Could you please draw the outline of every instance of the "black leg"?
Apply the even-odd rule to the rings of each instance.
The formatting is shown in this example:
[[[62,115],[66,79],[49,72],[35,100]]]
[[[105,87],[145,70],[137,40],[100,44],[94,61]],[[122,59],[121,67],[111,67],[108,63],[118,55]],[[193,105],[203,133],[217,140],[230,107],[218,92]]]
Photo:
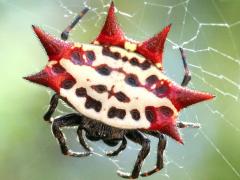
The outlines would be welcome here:
[[[67,40],[69,35],[69,33],[76,25],[83,16],[87,13],[89,9],[86,7],[80,12],[81,13],[77,15],[73,21],[61,34],[62,41],[63,40]]]
[[[73,152],[70,150],[68,148],[66,144],[65,138],[61,130],[62,127],[70,127],[77,126],[81,123],[82,119],[83,118],[79,115],[75,113],[73,113],[71,114],[65,115],[61,117],[54,119],[54,120],[52,124],[52,131],[55,137],[58,140],[62,153],[65,155],[77,157],[81,157],[86,156],[90,154],[90,152],[85,152],[81,153],[77,152]]]
[[[142,164],[144,160],[148,154],[150,150],[150,140],[145,137],[138,131],[129,131],[126,135],[126,137],[136,143],[140,144],[142,147],[142,148],[139,153],[133,169],[132,174],[128,173],[123,173],[125,172],[118,171],[118,175],[124,178],[133,179],[134,179],[138,178],[142,165]]]
[[[92,150],[88,145],[85,140],[83,136],[83,128],[80,126],[79,126],[77,131],[79,142],[83,147],[86,151],[91,152]]]
[[[146,133],[151,135],[159,139],[158,145],[157,158],[156,166],[150,171],[142,173],[141,176],[144,177],[152,175],[152,174],[157,172],[161,170],[162,169],[164,165],[163,158],[163,153],[165,149],[166,145],[166,139],[164,135],[158,132],[146,132]]]
[[[119,147],[119,148],[114,151],[108,152],[105,154],[108,156],[116,156],[126,148],[127,142],[126,138],[124,136],[120,146]]]
[[[51,123],[51,117],[53,114],[58,104],[59,96],[60,95],[54,94],[51,99],[50,101],[50,105],[48,110],[45,114],[44,116],[44,120],[50,123]]]
[[[184,122],[177,122],[176,125],[178,128],[199,128],[202,126],[198,123]]]
[[[184,76],[183,80],[181,84],[181,86],[187,86],[191,79],[191,74],[188,67],[186,60],[186,58],[184,52],[182,48],[179,48],[181,55],[184,67]]]

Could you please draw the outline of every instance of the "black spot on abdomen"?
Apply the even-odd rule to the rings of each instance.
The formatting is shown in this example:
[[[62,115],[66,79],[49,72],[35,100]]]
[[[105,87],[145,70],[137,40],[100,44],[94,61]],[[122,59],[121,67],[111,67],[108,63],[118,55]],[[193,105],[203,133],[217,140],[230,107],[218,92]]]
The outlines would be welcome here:
[[[146,78],[146,83],[149,87],[150,86],[158,82],[159,79],[158,78],[156,75],[150,75],[150,76]]]
[[[101,65],[96,67],[96,70],[99,74],[107,76],[108,74],[109,76],[111,72],[111,68],[105,64],[103,64]]]
[[[128,61],[128,57],[124,56],[122,59],[123,63],[124,62]]]
[[[139,120],[140,118],[140,112],[136,109],[134,109],[130,111],[130,113],[133,119],[135,120]]]
[[[79,50],[74,50],[73,52],[72,50],[71,56],[71,60],[74,64],[81,65],[85,63],[85,62],[82,55]]]
[[[95,54],[93,51],[86,51],[85,54],[86,52],[86,56],[88,60],[92,62],[93,61],[96,59]]]
[[[66,79],[62,81],[61,84],[61,88],[65,89],[69,89],[73,87],[76,82],[74,79]]]
[[[120,53],[118,52],[112,52],[108,46],[104,46],[106,47],[103,47],[102,52],[103,55],[108,56],[116,60],[120,59],[121,57]]]
[[[137,76],[133,74],[128,74],[125,78],[125,82],[130,85],[135,87],[138,86],[139,86],[139,81]]]
[[[85,97],[87,94],[86,89],[82,87],[78,88],[77,88],[75,92],[78,97]]]
[[[123,109],[119,109],[115,107],[111,107],[108,111],[108,117],[111,118],[118,117],[120,119],[124,119],[124,118],[126,115],[126,111]]]
[[[152,122],[155,118],[155,113],[152,107],[146,107],[145,109],[145,113],[146,119],[150,122]]]
[[[157,85],[155,90],[157,95],[159,96],[163,96],[167,94],[169,90],[169,87],[168,82],[164,81],[162,81],[158,84]]]
[[[100,112],[102,107],[102,103],[99,101],[87,95],[87,93],[86,88],[82,87],[78,88],[77,88],[75,92],[78,97],[85,97],[86,99],[85,105],[86,109],[91,109],[91,108],[95,110],[96,112]]]
[[[146,70],[150,68],[151,64],[150,65],[150,60],[145,60],[144,62],[139,65],[142,70]]]
[[[96,92],[101,93],[106,92],[107,91],[107,87],[104,85],[98,84],[100,85],[93,85],[90,87],[96,91]]]
[[[139,62],[137,58],[134,57],[130,59],[130,64],[132,64],[134,66],[139,66]]]
[[[130,98],[125,94],[121,91],[116,93],[115,92],[115,97],[116,97],[118,101],[128,103],[126,102],[130,102]]]
[[[52,67],[53,72],[57,74],[59,74],[65,72],[65,69],[59,64],[54,64]]]
[[[116,108],[115,107],[111,107],[108,111],[108,117],[110,118],[114,118],[116,113]]]
[[[160,107],[159,108],[159,112],[160,112],[166,117],[171,117],[174,113],[172,109],[166,106],[162,106]]]
[[[89,96],[86,97],[85,107],[88,109],[92,108],[93,109],[97,112],[101,112],[100,111],[102,107],[102,103],[101,102],[96,100],[93,98]]]

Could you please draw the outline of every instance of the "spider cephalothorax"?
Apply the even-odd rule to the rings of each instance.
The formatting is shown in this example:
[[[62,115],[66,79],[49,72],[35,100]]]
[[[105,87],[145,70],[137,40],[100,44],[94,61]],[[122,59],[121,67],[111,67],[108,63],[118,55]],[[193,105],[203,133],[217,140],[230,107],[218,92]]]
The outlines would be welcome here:
[[[81,144],[89,151],[90,150],[82,139],[81,130],[85,130],[88,139],[93,140],[103,139],[107,145],[115,145],[120,140],[126,141],[124,136],[142,145],[143,149],[141,153],[146,153],[136,163],[135,167],[131,175],[119,174],[124,177],[134,178],[138,177],[142,161],[149,151],[148,142],[141,134],[147,133],[158,137],[160,141],[159,149],[163,152],[165,146],[164,139],[161,133],[166,134],[182,144],[182,139],[177,131],[177,127],[185,127],[184,124],[179,125],[176,121],[179,111],[188,106],[199,102],[213,98],[212,94],[191,90],[185,87],[190,79],[187,73],[181,86],[175,83],[163,74],[162,69],[162,58],[164,45],[166,38],[171,26],[167,26],[163,31],[151,38],[143,42],[138,43],[127,39],[117,23],[114,13],[114,6],[112,2],[110,7],[106,21],[101,32],[95,40],[90,44],[82,44],[63,41],[47,34],[38,27],[33,26],[33,29],[43,45],[49,57],[49,61],[46,67],[40,73],[25,78],[36,83],[44,85],[54,90],[57,94],[52,98],[50,108],[45,116],[45,120],[49,120],[57,104],[58,97],[62,99],[81,114],[72,114],[53,120],[53,133],[58,139],[62,149],[63,153],[75,156],[79,154],[69,152],[66,146],[64,138],[61,134],[59,127],[68,126],[79,126],[79,135]],[[150,172],[150,174],[162,168],[158,163],[156,169]],[[99,135],[96,135],[97,130],[99,131]],[[185,58],[183,55],[183,60],[185,63]]]

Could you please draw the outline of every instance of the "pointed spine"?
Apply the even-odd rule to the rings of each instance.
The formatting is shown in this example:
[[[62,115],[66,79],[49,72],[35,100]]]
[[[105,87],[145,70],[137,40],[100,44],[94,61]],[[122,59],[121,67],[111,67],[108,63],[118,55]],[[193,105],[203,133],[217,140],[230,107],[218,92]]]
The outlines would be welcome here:
[[[181,144],[184,144],[183,141],[182,137],[181,137],[177,128],[175,124],[169,124],[161,128],[160,132],[165,134],[172,138]]]
[[[158,64],[158,66],[162,64],[162,58],[164,47],[165,42],[169,31],[170,31],[171,27],[171,24],[166,27],[159,33],[157,34],[153,37],[143,42],[138,44],[137,51],[137,52],[151,60],[154,64]]]
[[[174,85],[171,87],[171,91],[168,96],[170,100],[171,100],[174,105],[178,110],[179,111],[182,109],[194,104],[204,101],[209,100],[215,97],[215,96],[209,93],[203,92],[198,91],[189,89],[189,88],[182,87],[178,85]]]
[[[48,79],[49,81],[49,76],[47,72],[45,71],[47,70],[43,70],[35,74],[33,74],[29,76],[23,77],[25,79],[31,82],[43,85],[44,86],[48,87],[49,82]]]
[[[71,47],[71,43],[68,43],[59,39],[58,39],[51,35],[46,33],[38,27],[32,25],[32,27],[35,33],[39,39],[45,49],[46,52],[49,57],[49,60],[59,60],[65,49]]]
[[[123,32],[117,22],[116,15],[115,17],[115,10],[114,3],[112,2],[110,6],[106,20],[104,25],[101,31],[101,32],[96,39],[97,42],[103,45],[112,45],[123,46],[125,41],[124,33]]]
[[[65,72],[65,71],[61,73],[57,73],[53,72],[52,68],[51,68],[47,66],[41,71],[35,74],[33,74],[29,76],[23,77],[25,79],[31,82],[42,85],[48,87],[52,89],[56,92],[59,93],[61,86],[62,82],[63,82],[66,80],[68,80],[72,82],[76,82],[76,81],[69,73]]]

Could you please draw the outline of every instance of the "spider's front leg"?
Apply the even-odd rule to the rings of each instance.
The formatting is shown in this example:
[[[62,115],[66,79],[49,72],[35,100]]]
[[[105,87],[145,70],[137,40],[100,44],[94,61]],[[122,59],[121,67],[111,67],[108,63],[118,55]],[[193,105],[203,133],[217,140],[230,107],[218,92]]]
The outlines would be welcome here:
[[[191,74],[188,67],[186,60],[186,58],[184,52],[182,48],[179,48],[181,55],[184,67],[184,77],[182,81],[181,86],[187,86],[191,79]]]
[[[152,174],[157,172],[161,170],[162,169],[164,165],[163,158],[163,153],[166,147],[166,139],[164,135],[158,132],[148,131],[146,132],[144,132],[155,137],[159,139],[158,146],[157,155],[157,159],[156,166],[151,170],[147,172],[142,173],[141,176],[144,177],[152,175]]]
[[[66,141],[64,136],[61,130],[61,128],[65,127],[69,127],[78,126],[82,124],[82,116],[78,115],[80,114],[73,113],[71,114],[65,115],[61,117],[59,117],[53,120],[52,125],[52,132],[57,139],[61,149],[61,152],[65,155],[76,157],[82,157],[87,156],[91,154],[90,152],[74,152],[70,150],[69,149],[66,144]]]
[[[137,131],[131,131],[127,132],[126,137],[136,143],[140,144],[142,147],[142,148],[139,153],[133,169],[132,174],[128,173],[126,173],[119,171],[117,172],[119,176],[124,177],[122,178],[134,179],[138,178],[142,165],[142,164],[144,160],[148,154],[150,150],[150,140],[143,136],[143,134],[136,130]]]
[[[125,137],[124,136],[120,146],[118,147],[119,148],[114,151],[111,151],[106,153],[107,156],[116,156],[125,149],[127,145],[127,141]]]
[[[49,108],[48,109],[43,118],[44,118],[44,120],[50,123],[52,123],[51,120],[51,118],[56,109],[57,105],[58,105],[59,95],[55,94],[54,94],[51,99],[50,102]]]
[[[70,32],[82,18],[88,11],[89,10],[86,6],[75,18],[72,23],[68,26],[67,27],[61,34],[62,41],[63,40],[67,40]]]

